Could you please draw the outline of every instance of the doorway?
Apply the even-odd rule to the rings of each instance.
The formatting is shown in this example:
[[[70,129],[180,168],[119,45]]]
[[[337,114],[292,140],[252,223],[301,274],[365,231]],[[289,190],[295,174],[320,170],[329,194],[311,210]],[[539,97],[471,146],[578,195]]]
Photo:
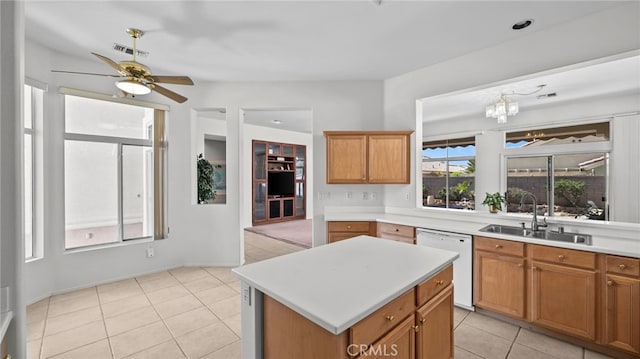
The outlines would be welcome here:
[[[243,121],[243,156],[246,160],[242,175],[246,195],[242,211],[245,230],[254,233],[259,233],[280,241],[300,245],[306,248],[311,248],[313,208],[313,162],[312,109],[284,109],[241,109]]]

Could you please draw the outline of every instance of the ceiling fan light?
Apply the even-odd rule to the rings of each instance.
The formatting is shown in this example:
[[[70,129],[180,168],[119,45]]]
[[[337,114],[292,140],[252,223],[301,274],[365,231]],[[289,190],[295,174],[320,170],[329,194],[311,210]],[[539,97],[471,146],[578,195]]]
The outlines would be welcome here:
[[[116,82],[116,86],[121,90],[127,93],[135,95],[145,95],[150,93],[151,89],[147,86],[139,82],[132,79],[125,79]]]
[[[505,114],[501,114],[497,116],[497,123],[502,124],[507,122],[507,115]]]

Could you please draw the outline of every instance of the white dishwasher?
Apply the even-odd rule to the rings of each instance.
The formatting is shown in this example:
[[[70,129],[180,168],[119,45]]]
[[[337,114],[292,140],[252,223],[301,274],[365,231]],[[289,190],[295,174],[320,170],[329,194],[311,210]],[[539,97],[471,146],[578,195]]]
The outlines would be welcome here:
[[[472,264],[472,238],[470,235],[419,228],[417,230],[417,245],[425,246],[453,251],[459,253],[459,258],[453,262],[454,302],[455,305],[469,310],[474,310],[472,299],[473,288],[472,283],[472,275],[473,271]]]

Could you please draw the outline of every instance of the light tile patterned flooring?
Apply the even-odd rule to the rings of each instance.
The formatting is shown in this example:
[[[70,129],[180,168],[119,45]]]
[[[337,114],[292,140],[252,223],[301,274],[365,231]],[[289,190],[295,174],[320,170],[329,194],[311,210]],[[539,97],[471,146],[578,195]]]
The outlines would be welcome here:
[[[227,359],[240,358],[240,305],[239,282],[228,268],[204,267],[184,267],[53,296],[29,306],[27,310],[29,335],[28,349],[30,358],[83,359],[143,358],[156,359],[190,358]],[[455,325],[456,358],[542,358],[578,358],[593,359],[606,357],[573,345],[475,313],[456,308],[454,313]],[[246,259],[249,263],[297,251],[303,248],[245,231]]]

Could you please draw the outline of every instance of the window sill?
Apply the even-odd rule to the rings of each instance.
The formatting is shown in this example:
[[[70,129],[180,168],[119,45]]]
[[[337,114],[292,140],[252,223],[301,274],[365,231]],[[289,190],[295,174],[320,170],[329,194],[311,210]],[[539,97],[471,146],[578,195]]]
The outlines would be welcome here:
[[[34,257],[26,258],[25,261],[26,264],[37,262],[44,259],[45,258],[41,256],[39,257]]]
[[[91,246],[81,247],[69,249],[64,249],[64,254],[84,253],[87,252],[106,249],[124,247],[139,244],[150,243],[154,242],[153,237],[144,238],[128,240],[125,242],[121,242],[106,244],[102,244]]]

